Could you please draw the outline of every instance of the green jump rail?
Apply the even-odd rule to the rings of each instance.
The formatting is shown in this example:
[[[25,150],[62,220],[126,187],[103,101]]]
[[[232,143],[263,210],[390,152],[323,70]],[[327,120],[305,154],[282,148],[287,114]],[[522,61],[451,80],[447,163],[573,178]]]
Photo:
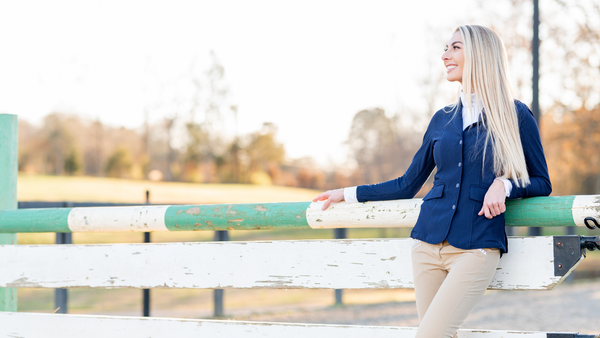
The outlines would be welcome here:
[[[245,230],[300,229],[312,229],[358,227],[395,227],[412,226],[417,220],[421,199],[404,200],[348,204],[343,202],[335,204],[326,211],[321,210],[322,202],[305,202],[193,205],[67,208],[0,210],[0,233],[71,232],[124,232]],[[600,195],[582,196],[538,197],[507,201],[507,210],[505,216],[507,226],[531,226],[540,227],[573,226],[585,226],[585,218],[600,219]]]

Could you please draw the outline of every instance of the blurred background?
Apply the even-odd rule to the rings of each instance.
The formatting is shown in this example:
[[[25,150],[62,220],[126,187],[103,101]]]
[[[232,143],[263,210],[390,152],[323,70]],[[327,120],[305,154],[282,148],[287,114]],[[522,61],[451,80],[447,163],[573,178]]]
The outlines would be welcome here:
[[[493,28],[502,38],[506,46],[515,97],[531,106],[532,98],[532,1],[503,0],[411,1],[57,1],[0,1],[0,112],[19,115],[19,201],[87,201],[144,203],[144,190],[152,190],[152,203],[230,203],[308,200],[321,190],[383,181],[402,175],[417,150],[430,117],[442,107],[457,100],[458,84],[446,82],[441,53],[457,25],[475,23]],[[545,0],[540,3],[540,80],[539,84],[540,128],[555,195],[600,194],[600,10],[599,0]],[[74,290],[86,294],[72,299],[74,313],[138,313],[139,295],[128,290]],[[184,307],[176,316],[185,317],[210,316],[211,304],[202,301],[201,290],[155,290],[166,295],[152,305],[157,309]],[[20,310],[51,311],[52,295],[44,290],[20,290]],[[231,235],[234,240],[274,238],[331,238],[331,233],[309,232],[279,233],[241,231]],[[74,243],[141,242],[140,236],[111,234],[92,236],[75,234]],[[232,293],[256,292],[253,300],[230,298],[226,308],[235,309],[236,304],[272,304],[277,298],[268,290],[237,290]],[[349,237],[407,237],[409,229],[351,229]],[[303,294],[306,290],[287,291],[289,303],[332,304],[331,296]],[[409,299],[413,296],[384,290],[378,295],[356,296],[358,303]],[[152,241],[212,240],[212,234],[158,234]],[[19,243],[54,243],[53,234],[20,235]],[[543,234],[565,233],[560,228]]]
[[[431,114],[457,99],[458,84],[445,82],[445,71],[440,55],[457,25],[467,23],[493,27],[506,43],[516,97],[528,104],[532,102],[531,79],[532,1],[430,1],[426,2],[388,1],[53,1],[2,2],[0,17],[0,74],[0,111],[20,116],[20,171],[29,174],[109,177],[204,183],[246,183],[323,189],[383,181],[403,174],[419,144]],[[595,151],[600,133],[598,126],[600,97],[600,30],[598,1],[547,0],[540,5],[540,84],[541,130],[556,195],[591,194],[600,189],[599,156]]]

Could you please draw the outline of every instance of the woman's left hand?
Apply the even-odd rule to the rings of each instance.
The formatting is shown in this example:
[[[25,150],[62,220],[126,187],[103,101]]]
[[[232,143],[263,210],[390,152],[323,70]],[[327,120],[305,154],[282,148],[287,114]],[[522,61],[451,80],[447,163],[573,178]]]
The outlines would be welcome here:
[[[506,197],[506,192],[504,184],[500,179],[496,179],[489,188],[485,195],[482,209],[478,213],[479,216],[485,215],[486,218],[491,219],[496,216],[497,216],[506,211],[505,201]]]

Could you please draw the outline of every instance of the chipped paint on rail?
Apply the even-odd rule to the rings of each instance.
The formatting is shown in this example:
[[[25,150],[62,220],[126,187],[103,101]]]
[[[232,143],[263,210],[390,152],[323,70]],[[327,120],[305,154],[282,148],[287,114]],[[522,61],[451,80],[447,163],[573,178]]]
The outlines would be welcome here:
[[[306,220],[306,211],[311,202],[292,202],[288,203],[233,204],[213,205],[192,205],[170,206],[167,210],[165,217],[166,226],[170,231],[193,230],[240,230],[263,229],[310,229]]]
[[[0,246],[0,287],[27,287],[60,288],[80,287],[95,288],[315,288],[323,289],[413,288],[412,269],[410,255],[413,239],[363,239],[359,240],[325,240],[179,243],[92,245],[13,245]],[[567,276],[554,276],[554,262],[553,237],[509,237],[510,252],[503,256],[490,284],[489,289],[518,290],[541,290],[552,289]],[[85,269],[73,269],[69,266],[85,266]],[[68,260],[70,265],[54,264]]]
[[[152,231],[168,231],[164,223],[165,213],[169,206],[136,206],[134,207],[119,207],[105,208],[101,207],[73,208],[68,215],[68,222],[70,230],[74,232],[129,232]]]
[[[414,227],[420,211],[421,199],[402,200],[356,203],[334,203],[325,211],[321,210],[323,202],[256,203],[247,204],[193,205],[121,207],[0,210],[0,233],[37,232],[117,232],[234,230],[336,228],[403,227]],[[583,220],[586,216],[600,219],[600,195],[584,196],[538,197],[507,201],[507,210],[505,216],[506,226],[584,226]]]
[[[557,197],[537,197],[522,199],[514,199],[506,201],[505,223],[508,226],[520,226],[524,224],[528,224],[528,226],[575,226],[575,222],[573,218],[573,202],[576,196],[561,196]]]

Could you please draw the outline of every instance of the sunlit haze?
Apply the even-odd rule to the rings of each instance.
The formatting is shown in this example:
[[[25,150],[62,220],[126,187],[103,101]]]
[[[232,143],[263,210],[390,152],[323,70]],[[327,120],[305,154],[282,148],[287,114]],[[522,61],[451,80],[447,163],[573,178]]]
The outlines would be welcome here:
[[[229,104],[238,106],[238,133],[244,133],[259,130],[263,122],[273,122],[278,128],[278,139],[283,142],[290,158],[311,156],[324,165],[340,163],[344,160],[342,144],[347,137],[353,115],[364,108],[382,107],[390,114],[407,109],[428,113],[418,82],[426,72],[445,72],[442,63],[429,64],[424,60],[439,59],[443,44],[456,26],[469,18],[465,10],[472,1],[436,1],[410,1],[36,1],[2,2],[0,13],[0,113],[16,114],[30,122],[39,123],[42,117],[54,111],[73,113],[111,125],[122,125],[132,129],[142,127],[146,109],[152,122],[176,113],[184,119],[188,111],[177,112],[173,101],[190,99],[190,71],[200,75],[211,66],[210,51],[214,51],[225,70],[225,80],[230,90]],[[234,134],[233,118],[228,116],[224,130]]]

